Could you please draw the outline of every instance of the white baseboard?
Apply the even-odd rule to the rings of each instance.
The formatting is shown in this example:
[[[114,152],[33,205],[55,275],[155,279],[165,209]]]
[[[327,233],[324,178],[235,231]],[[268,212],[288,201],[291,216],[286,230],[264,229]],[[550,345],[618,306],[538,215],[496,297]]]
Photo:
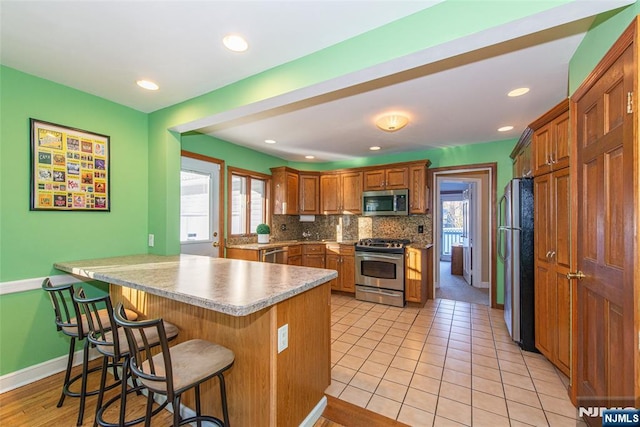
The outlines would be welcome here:
[[[22,292],[33,290],[40,289],[43,281],[46,277],[39,277],[33,278],[6,282],[0,282],[0,295]],[[53,284],[56,285],[79,283],[85,281],[90,281],[93,279],[86,279],[66,274],[49,276]]]
[[[482,281],[475,286],[477,288],[484,288],[488,289],[490,287],[490,283],[488,282],[482,282]]]
[[[0,377],[0,394],[39,380],[65,370],[67,362],[67,355],[56,358],[7,374]],[[74,353],[74,366],[81,365],[83,356],[83,350],[79,350]],[[89,359],[92,360],[101,356],[96,350],[92,348],[89,353]]]
[[[316,406],[312,410],[302,422],[299,427],[312,427],[321,416],[323,412],[327,405],[327,400],[326,396],[323,396]]]

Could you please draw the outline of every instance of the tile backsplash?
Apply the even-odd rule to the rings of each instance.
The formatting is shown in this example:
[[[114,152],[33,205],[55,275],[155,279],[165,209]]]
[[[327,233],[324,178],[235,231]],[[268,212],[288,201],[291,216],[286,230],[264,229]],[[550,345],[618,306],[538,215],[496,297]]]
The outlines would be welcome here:
[[[381,238],[393,238],[410,239],[413,243],[424,244],[432,243],[432,219],[431,214],[425,215],[416,215],[392,217],[369,217],[353,215],[316,215],[314,222],[300,222],[300,217],[295,215],[276,215],[272,216],[271,236],[273,240],[296,240],[303,239],[303,232],[310,233],[309,240],[339,240],[343,241],[374,237]],[[423,226],[423,233],[418,232],[418,226]]]

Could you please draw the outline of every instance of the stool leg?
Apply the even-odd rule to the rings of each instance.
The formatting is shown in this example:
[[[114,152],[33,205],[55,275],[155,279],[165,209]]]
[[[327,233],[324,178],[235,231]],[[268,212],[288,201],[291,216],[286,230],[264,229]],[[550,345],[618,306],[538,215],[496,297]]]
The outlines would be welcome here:
[[[121,399],[119,419],[119,425],[124,425],[125,420],[126,408],[127,383],[129,371],[129,358],[125,356],[122,366],[121,391]]]
[[[221,400],[222,404],[223,415],[225,427],[229,427],[229,420],[227,403],[226,390],[224,376],[221,372],[218,376],[219,381],[220,385]]]
[[[108,366],[108,356],[103,356],[102,368],[101,375],[100,385],[96,407],[96,415],[94,418],[94,422],[93,427],[97,427],[98,423],[97,422],[97,415],[99,411],[102,406],[104,394],[104,390],[106,386],[106,378]]]
[[[176,395],[178,396],[175,396],[172,403],[173,407],[173,409],[174,427],[179,427],[181,418],[180,413],[180,395]]]
[[[196,408],[197,423],[197,427],[201,427],[201,422],[200,418],[201,414],[201,407],[200,390],[200,386],[199,384],[195,386],[195,390]]]
[[[145,421],[145,427],[150,427],[151,423],[152,411],[152,407],[154,400],[154,394],[151,390],[147,389],[148,393],[147,400],[146,412]]]
[[[85,407],[86,394],[88,375],[88,368],[89,344],[88,340],[84,340],[83,358],[82,375],[81,383],[80,402],[79,414],[78,416],[77,425],[81,426],[83,422],[83,418]]]
[[[62,406],[66,396],[65,392],[65,388],[67,385],[70,378],[73,362],[73,358],[75,347],[75,337],[71,337],[68,358],[67,366],[61,396],[57,404],[58,408]]]

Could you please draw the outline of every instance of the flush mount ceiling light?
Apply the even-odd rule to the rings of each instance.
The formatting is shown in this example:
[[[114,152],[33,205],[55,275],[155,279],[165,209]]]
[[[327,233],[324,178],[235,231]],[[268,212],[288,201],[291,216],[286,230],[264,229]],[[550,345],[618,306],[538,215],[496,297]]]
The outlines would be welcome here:
[[[393,132],[397,131],[401,129],[407,125],[409,120],[407,116],[401,113],[397,113],[387,113],[380,116],[376,118],[375,123],[377,127],[384,131],[389,132]]]
[[[151,81],[145,80],[140,80],[136,81],[137,85],[145,89],[154,91],[159,89],[159,86],[155,83]]]
[[[517,97],[525,94],[529,92],[530,90],[529,88],[525,87],[521,87],[508,92],[508,96],[511,97]]]
[[[275,144],[276,142],[275,140],[271,139],[268,139],[264,140],[265,143],[270,144]]]
[[[500,132],[506,132],[511,130],[514,129],[514,126],[504,126],[497,129]]]
[[[377,146],[371,146],[369,149],[372,151],[377,151],[381,149],[381,147]]]
[[[315,156],[311,155],[306,155],[305,158],[308,159],[315,159]]]
[[[248,44],[246,40],[241,36],[233,34],[228,34],[223,39],[223,44],[230,50],[234,52],[245,52],[248,48]]]

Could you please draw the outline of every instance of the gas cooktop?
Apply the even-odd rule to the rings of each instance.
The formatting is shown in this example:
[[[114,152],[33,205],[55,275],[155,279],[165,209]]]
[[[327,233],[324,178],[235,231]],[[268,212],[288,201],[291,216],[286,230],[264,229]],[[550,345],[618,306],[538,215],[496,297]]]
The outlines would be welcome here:
[[[356,251],[373,252],[404,253],[404,247],[412,242],[407,239],[395,239],[373,238],[362,239],[357,242],[355,246]]]

